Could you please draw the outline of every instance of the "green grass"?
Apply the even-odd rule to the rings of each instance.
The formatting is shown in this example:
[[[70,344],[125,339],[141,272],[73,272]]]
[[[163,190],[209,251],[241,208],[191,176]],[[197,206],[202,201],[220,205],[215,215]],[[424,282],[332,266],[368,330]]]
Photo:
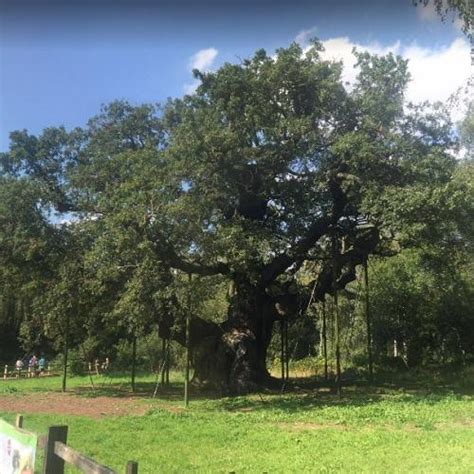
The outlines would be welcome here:
[[[0,395],[7,393],[27,393],[53,391],[61,391],[62,383],[62,376],[57,375],[43,377],[25,378],[16,379],[12,378],[5,380],[0,380]],[[67,381],[67,389],[75,389],[79,387],[91,389],[93,384],[95,388],[102,389],[112,388],[112,390],[130,388],[130,374],[120,373],[116,373],[108,375],[92,375],[92,385],[90,376],[68,376]],[[139,387],[143,383],[148,384],[154,384],[156,376],[151,374],[139,374],[136,379]],[[183,378],[182,374],[173,373],[173,380],[182,382]]]
[[[40,415],[25,415],[25,428],[38,433],[45,433],[48,426],[55,424],[69,424],[69,445],[122,473],[127,459],[139,460],[139,473],[174,472],[394,472],[474,472],[474,393],[469,386],[441,383],[427,385],[426,377],[399,381],[385,379],[373,387],[353,385],[345,388],[342,399],[321,388],[314,390],[307,388],[283,395],[272,393],[232,398],[193,398],[189,410],[182,409],[181,386],[177,380],[172,388],[155,400],[143,397],[149,411],[143,416],[127,416],[93,419],[77,416]],[[119,395],[128,390],[127,377],[96,379],[96,395],[107,393]],[[7,382],[20,392],[59,389],[61,380],[51,379]],[[140,377],[138,386],[141,394],[152,393],[153,377]],[[88,386],[88,378],[70,379],[69,387]],[[0,413],[3,418],[13,422],[15,413]],[[95,396],[90,390],[80,391],[85,396]],[[0,383],[0,394],[7,387]]]

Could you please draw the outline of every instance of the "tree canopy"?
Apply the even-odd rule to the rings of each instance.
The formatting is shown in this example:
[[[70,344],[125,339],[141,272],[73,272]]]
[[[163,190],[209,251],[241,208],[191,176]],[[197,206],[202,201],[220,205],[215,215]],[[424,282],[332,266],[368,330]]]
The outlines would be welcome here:
[[[383,57],[355,51],[359,73],[355,86],[346,89],[341,79],[342,63],[322,59],[322,45],[316,40],[305,52],[296,44],[278,50],[272,57],[262,50],[238,64],[226,64],[214,72],[193,72],[201,82],[195,93],[157,105],[133,106],[121,100],[107,105],[82,129],[49,128],[37,137],[25,131],[12,132],[9,152],[1,154],[1,279],[3,296],[14,280],[22,290],[11,297],[18,298],[26,291],[35,291],[36,317],[54,314],[51,308],[67,308],[50,302],[78,300],[75,312],[78,324],[107,334],[111,327],[133,334],[159,322],[161,334],[183,342],[183,319],[186,309],[184,274],[194,274],[211,281],[217,290],[229,284],[227,316],[203,317],[193,313],[191,341],[196,380],[245,390],[267,378],[265,359],[274,321],[300,316],[309,287],[316,301],[341,289],[356,278],[356,267],[373,254],[384,256],[424,243],[441,246],[460,245],[472,237],[466,224],[465,192],[469,182],[456,178],[458,165],[451,152],[458,145],[448,113],[441,104],[406,105],[404,95],[409,76],[406,59],[390,54]],[[310,282],[298,276],[314,261]]]

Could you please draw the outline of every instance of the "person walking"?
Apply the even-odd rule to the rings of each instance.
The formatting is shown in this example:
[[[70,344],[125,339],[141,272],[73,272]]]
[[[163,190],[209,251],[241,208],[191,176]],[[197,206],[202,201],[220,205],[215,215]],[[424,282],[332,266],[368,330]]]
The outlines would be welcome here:
[[[18,378],[21,377],[21,372],[24,366],[24,364],[21,358],[18,358],[18,359],[15,364],[16,373],[16,377]]]
[[[45,374],[46,361],[44,355],[42,354],[38,362],[39,371],[39,375],[42,376]]]
[[[33,354],[29,361],[29,370],[28,368],[29,375],[30,377],[34,377],[36,374],[38,362],[37,358],[35,354]]]

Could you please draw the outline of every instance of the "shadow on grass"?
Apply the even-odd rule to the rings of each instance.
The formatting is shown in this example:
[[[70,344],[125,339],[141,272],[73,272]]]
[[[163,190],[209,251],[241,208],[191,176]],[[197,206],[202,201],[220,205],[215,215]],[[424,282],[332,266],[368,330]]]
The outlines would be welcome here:
[[[122,381],[116,382],[112,380],[106,382],[96,383],[93,388],[91,384],[72,388],[70,391],[76,395],[91,398],[99,397],[128,398],[142,399],[147,400],[152,399],[156,386],[156,381],[137,381],[135,384],[135,391],[132,392],[131,383]],[[184,382],[174,382],[167,385],[159,385],[156,395],[156,399],[172,402],[183,400],[184,386]],[[215,391],[205,390],[200,390],[190,387],[190,397],[195,400],[202,400],[222,398],[222,394]]]
[[[463,380],[461,374],[452,372],[446,373],[425,371],[408,373],[379,373],[372,384],[362,378],[343,381],[342,396],[337,395],[334,383],[319,377],[295,378],[288,381],[283,392],[279,383],[273,388],[245,396],[229,397],[214,391],[206,391],[190,388],[190,401],[200,401],[199,410],[210,411],[221,410],[229,412],[249,412],[282,411],[289,414],[316,408],[341,406],[346,407],[360,407],[370,405],[388,397],[394,403],[411,403],[436,404],[445,399],[455,400],[474,396],[474,382]],[[85,386],[73,389],[75,394],[86,397],[96,397],[101,396],[150,400],[156,385],[156,381],[137,381],[135,393],[131,392],[130,382],[125,382],[122,374],[115,377],[111,376],[110,381],[96,385],[95,390]],[[157,402],[174,403],[183,401],[183,382],[174,382],[167,386],[160,386],[156,398]],[[207,407],[206,400],[212,401]]]
[[[434,368],[430,370],[397,373],[391,372],[377,374],[373,382],[361,378],[357,380],[347,380],[342,383],[342,395],[338,397],[334,381],[326,381],[320,377],[309,377],[290,380],[284,393],[268,391],[248,397],[224,398],[218,403],[218,407],[230,411],[245,411],[280,410],[290,413],[319,407],[321,408],[331,406],[360,407],[372,404],[383,399],[389,398],[391,403],[411,403],[436,404],[446,399],[455,400],[474,399],[474,378],[468,379],[463,378],[464,374],[463,370],[455,371]]]

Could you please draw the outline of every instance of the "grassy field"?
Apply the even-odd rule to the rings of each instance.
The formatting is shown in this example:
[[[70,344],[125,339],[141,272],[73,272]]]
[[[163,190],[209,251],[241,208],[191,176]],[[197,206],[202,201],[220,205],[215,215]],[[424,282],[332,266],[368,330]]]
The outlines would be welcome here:
[[[301,382],[287,394],[267,393],[235,398],[208,398],[195,396],[187,410],[182,408],[180,379],[175,377],[172,387],[155,399],[151,399],[154,382],[151,376],[139,377],[138,394],[133,400],[141,410],[142,415],[102,416],[97,418],[68,414],[25,414],[25,428],[40,434],[45,433],[48,425],[69,424],[69,442],[73,447],[120,472],[128,459],[138,460],[140,473],[177,472],[338,472],[474,472],[474,389],[467,376],[443,377],[436,373],[425,376],[385,377],[371,387],[363,385],[346,386],[341,400],[324,387]],[[118,377],[95,377],[95,392],[91,389],[88,377],[73,377],[69,382],[71,402],[79,397],[87,397],[91,404],[96,400],[117,402],[130,398],[127,378]],[[13,397],[19,400],[23,397],[57,391],[60,387],[59,376],[50,378],[0,382],[0,401]],[[1,417],[13,423],[15,412],[0,412]]]

